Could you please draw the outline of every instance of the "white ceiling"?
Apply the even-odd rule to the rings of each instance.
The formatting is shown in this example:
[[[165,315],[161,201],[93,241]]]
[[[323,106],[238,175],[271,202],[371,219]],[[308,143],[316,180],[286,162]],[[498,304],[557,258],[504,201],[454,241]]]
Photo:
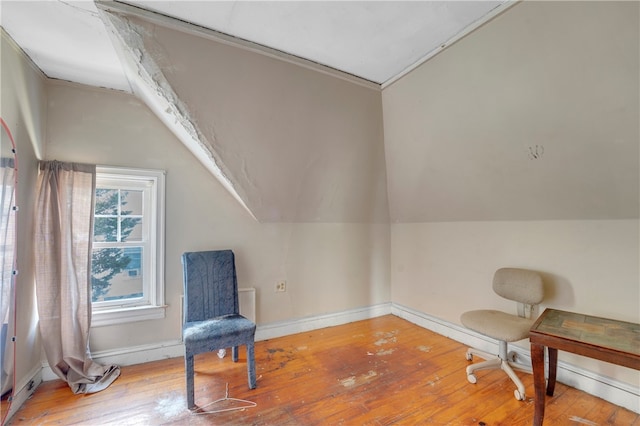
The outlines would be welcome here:
[[[441,50],[443,45],[453,42],[513,3],[509,1],[320,1],[158,1],[149,0],[119,2],[168,16],[290,54],[380,84],[388,82]],[[48,77],[102,87],[131,91],[126,76],[102,20],[102,14],[91,0],[71,1],[54,0],[26,1],[0,0],[0,19],[3,27]]]
[[[56,0],[44,1],[14,1],[0,0],[0,18],[2,26],[13,39],[48,77],[72,81],[85,84],[129,91],[129,86],[120,62],[95,5],[92,1],[61,2]]]

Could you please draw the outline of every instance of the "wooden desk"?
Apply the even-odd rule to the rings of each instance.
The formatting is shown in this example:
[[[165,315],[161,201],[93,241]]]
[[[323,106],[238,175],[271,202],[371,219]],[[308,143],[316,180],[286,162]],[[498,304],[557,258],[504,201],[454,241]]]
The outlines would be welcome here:
[[[545,400],[544,349],[547,346],[549,362],[549,376],[546,388],[546,395],[553,396],[556,381],[557,361],[557,351],[561,350],[640,370],[640,324],[619,321],[547,308],[530,329],[531,352],[535,392],[535,411],[533,425],[539,426],[543,423]]]

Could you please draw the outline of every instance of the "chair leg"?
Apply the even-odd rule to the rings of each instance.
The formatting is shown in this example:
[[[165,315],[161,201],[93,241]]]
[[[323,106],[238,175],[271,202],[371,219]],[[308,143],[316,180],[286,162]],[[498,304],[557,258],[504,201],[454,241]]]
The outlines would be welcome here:
[[[193,355],[189,356],[185,355],[185,366],[186,384],[187,402],[187,406],[189,410],[195,407],[194,396],[194,359]]]
[[[500,368],[501,361],[498,356],[473,348],[468,348],[466,354],[466,358],[469,362],[473,360],[474,356],[478,356],[484,359],[485,361],[475,363],[467,366],[466,369],[467,378],[470,383],[476,383],[477,379],[474,374],[475,371],[485,369],[495,369]]]
[[[254,343],[249,343],[246,345],[247,351],[247,362],[248,380],[250,389],[255,389],[256,385],[255,357]]]
[[[237,362],[239,358],[238,350],[238,346],[233,346],[232,349],[232,358],[233,362]]]
[[[526,397],[525,392],[525,388],[523,384],[512,368],[508,361],[502,359],[501,365],[501,369],[506,372],[507,375],[511,378],[512,382],[516,385],[517,389],[514,391],[514,395],[517,400],[524,400]]]
[[[502,360],[496,357],[497,358],[488,359],[484,361],[469,365],[466,368],[467,375],[473,374],[475,371],[485,369],[496,369],[501,368]]]
[[[516,374],[513,368],[525,371],[528,370],[514,364],[513,367],[509,361],[509,355],[507,351],[507,342],[499,341],[499,355],[497,356],[472,348],[468,348],[466,355],[467,360],[472,361],[473,355],[477,355],[485,359],[484,361],[466,366],[467,379],[471,383],[476,383],[477,379],[473,372],[484,369],[502,369],[510,378],[517,388],[514,392],[514,395],[517,400],[525,400],[525,389],[523,383]]]
[[[493,354],[473,348],[468,348],[466,354],[466,358],[469,362],[470,361],[472,360],[474,356],[478,356],[486,360],[488,360],[493,359],[498,357],[497,355]]]

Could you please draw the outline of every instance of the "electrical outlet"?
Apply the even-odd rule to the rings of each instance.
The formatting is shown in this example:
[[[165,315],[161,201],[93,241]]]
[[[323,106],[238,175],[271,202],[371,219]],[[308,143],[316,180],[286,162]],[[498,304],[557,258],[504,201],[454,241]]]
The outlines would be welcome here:
[[[278,281],[276,284],[275,291],[278,292],[286,292],[286,281],[282,280],[284,281]]]

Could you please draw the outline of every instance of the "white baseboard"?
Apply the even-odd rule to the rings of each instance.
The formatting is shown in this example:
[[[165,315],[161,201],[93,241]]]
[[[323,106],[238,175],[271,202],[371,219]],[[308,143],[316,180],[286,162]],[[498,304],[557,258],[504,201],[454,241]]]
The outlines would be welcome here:
[[[139,364],[152,361],[178,357],[184,355],[184,347],[181,340],[176,340],[161,343],[122,348],[111,350],[92,352],[92,359],[98,363],[105,365],[116,365],[123,366]],[[42,364],[42,377],[43,381],[55,380],[59,378],[52,370],[46,361]]]
[[[334,313],[268,324],[258,326],[256,332],[256,341],[260,341],[323,328],[345,324],[352,322],[383,316],[391,313],[391,303],[386,303],[377,305]]]
[[[20,382],[16,384],[17,392],[13,395],[10,407],[4,424],[8,424],[11,419],[24,403],[35,391],[42,381],[42,369],[37,366]]]
[[[318,329],[376,317],[391,313],[391,303],[311,317],[257,326],[255,340],[260,341]],[[104,365],[116,365],[123,366],[139,364],[147,362],[183,356],[185,351],[181,339],[154,344],[92,352],[92,360]],[[45,361],[42,366],[42,380],[46,381],[58,379],[56,375]]]
[[[625,408],[640,414],[640,389],[636,387],[562,361],[558,361],[557,381],[603,399],[611,403]],[[492,353],[498,353],[498,342],[460,326],[398,304],[392,304],[391,313],[415,324],[462,343],[468,346]],[[530,369],[531,363],[530,350],[512,344],[509,348],[517,353],[517,361]]]

